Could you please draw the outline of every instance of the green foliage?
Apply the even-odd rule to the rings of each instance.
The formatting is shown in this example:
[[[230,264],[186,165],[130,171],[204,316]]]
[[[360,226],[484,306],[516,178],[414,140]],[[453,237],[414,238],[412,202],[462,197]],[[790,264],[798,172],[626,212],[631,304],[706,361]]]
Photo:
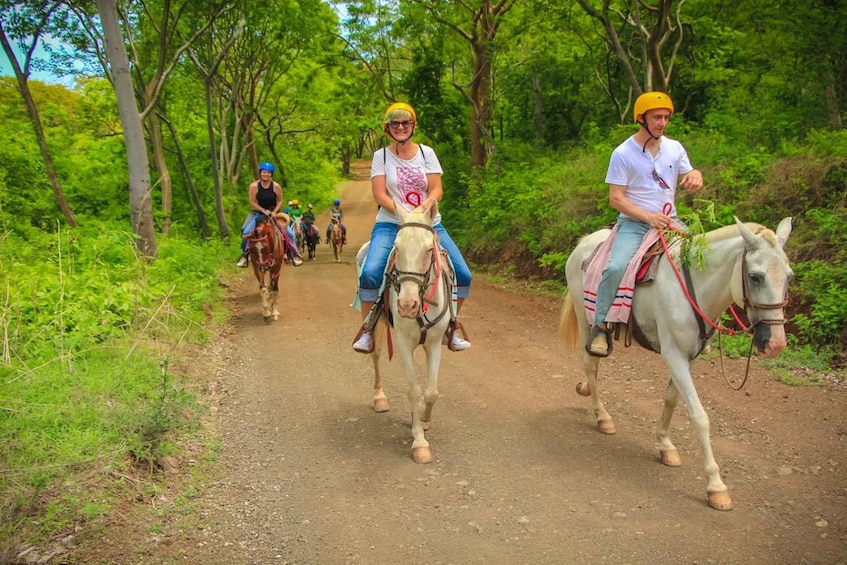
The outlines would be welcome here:
[[[0,332],[4,337],[0,367],[0,441],[4,446],[0,459],[0,506],[17,510],[5,514],[0,533],[0,547],[6,547],[13,534],[19,536],[28,514],[44,500],[47,512],[39,518],[40,535],[52,536],[73,522],[98,518],[106,507],[92,504],[82,492],[94,485],[80,485],[80,495],[58,492],[82,470],[101,467],[119,470],[136,461],[149,465],[172,448],[162,439],[195,421],[201,409],[187,383],[169,369],[169,364],[180,357],[185,346],[204,340],[209,314],[221,321],[225,313],[221,306],[222,290],[215,275],[229,255],[221,244],[174,237],[161,239],[159,260],[151,264],[136,256],[131,235],[105,223],[100,229],[30,233],[28,242],[9,232],[0,242],[0,288],[4,289],[0,309]]]

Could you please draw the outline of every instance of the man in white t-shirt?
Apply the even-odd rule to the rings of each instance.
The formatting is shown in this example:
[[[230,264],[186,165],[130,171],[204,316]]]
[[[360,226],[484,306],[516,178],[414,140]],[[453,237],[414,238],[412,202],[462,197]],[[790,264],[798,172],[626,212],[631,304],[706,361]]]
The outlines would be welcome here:
[[[611,254],[598,287],[595,309],[595,321],[586,348],[590,355],[604,357],[609,354],[610,328],[605,322],[605,318],[615,299],[619,284],[630,261],[650,228],[665,229],[681,226],[675,207],[676,187],[681,186],[693,192],[699,191],[703,184],[701,171],[693,168],[682,144],[663,135],[674,109],[672,101],[667,94],[660,92],[650,92],[640,95],[634,106],[634,118],[640,130],[616,148],[612,154],[606,178],[609,185],[610,205],[620,212],[617,222],[617,233],[611,249]]]

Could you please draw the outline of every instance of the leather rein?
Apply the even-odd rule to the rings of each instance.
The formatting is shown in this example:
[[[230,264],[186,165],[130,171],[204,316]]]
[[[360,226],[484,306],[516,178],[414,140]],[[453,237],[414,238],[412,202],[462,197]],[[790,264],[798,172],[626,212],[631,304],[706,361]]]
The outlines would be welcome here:
[[[264,272],[271,271],[271,277],[276,281],[279,277],[282,269],[274,269],[277,263],[274,251],[280,243],[282,235],[278,227],[273,220],[268,220],[271,222],[270,229],[276,232],[276,238],[272,237],[272,232],[264,229],[262,235],[258,236],[250,236],[250,244],[263,242],[268,251],[266,259],[261,259],[261,254],[256,251],[260,259],[255,264],[258,269]]]
[[[748,353],[745,375],[741,383],[737,388],[732,385],[724,370],[721,334],[734,335],[738,332],[717,324],[704,314],[697,304],[689,268],[684,268],[685,276],[685,282],[671,255],[664,231],[659,230],[660,238],[665,255],[675,274],[686,297],[693,309],[700,329],[700,336],[701,344],[705,345],[711,333],[706,330],[705,324],[709,324],[712,328],[718,332],[721,367],[722,373],[729,387],[735,390],[741,390],[745,384],[748,377],[753,345],[753,334],[757,324],[774,325],[785,325],[784,311],[782,317],[759,319],[748,327],[742,322],[732,305],[728,306],[733,317],[745,333],[751,333],[751,341]],[[742,298],[745,308],[760,309],[783,309],[788,303],[787,297],[780,303],[767,304],[755,302],[749,298],[746,256],[747,250],[745,246],[741,256]]]
[[[436,236],[430,254],[430,266],[422,272],[400,270],[396,266],[389,272],[389,283],[399,295],[400,287],[403,282],[411,281],[419,287],[419,295],[421,306],[416,320],[420,329],[419,345],[425,344],[427,335],[427,330],[439,322],[449,311],[448,300],[443,300],[437,315],[434,319],[430,319],[427,315],[430,306],[440,306],[434,299],[439,284],[444,284],[445,296],[449,295],[449,280],[443,276],[443,270],[438,249],[437,234],[431,225],[414,222],[400,224],[399,229],[410,227],[426,229]],[[426,288],[430,288],[429,297],[425,296]]]

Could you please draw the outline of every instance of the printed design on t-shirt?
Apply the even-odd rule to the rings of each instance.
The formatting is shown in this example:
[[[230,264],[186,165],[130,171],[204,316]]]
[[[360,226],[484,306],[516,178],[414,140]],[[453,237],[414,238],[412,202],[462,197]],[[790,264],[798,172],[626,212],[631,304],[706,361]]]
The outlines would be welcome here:
[[[397,186],[402,199],[414,208],[420,206],[424,199],[423,194],[427,187],[426,175],[420,167],[414,166],[409,167],[397,167]]]

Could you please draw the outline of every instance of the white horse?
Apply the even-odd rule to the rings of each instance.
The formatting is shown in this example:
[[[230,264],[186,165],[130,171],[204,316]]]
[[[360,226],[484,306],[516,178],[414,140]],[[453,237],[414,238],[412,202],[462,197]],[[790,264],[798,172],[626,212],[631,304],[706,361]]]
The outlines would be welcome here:
[[[775,232],[756,224],[744,224],[737,219],[735,224],[705,234],[709,249],[705,254],[706,265],[704,270],[697,269],[690,287],[700,309],[710,320],[719,320],[722,313],[733,304],[744,305],[753,329],[757,354],[774,358],[786,345],[783,310],[789,281],[793,274],[783,249],[791,230],[791,218],[783,219]],[[669,436],[671,417],[681,395],[702,448],[706,475],[708,505],[719,510],[731,510],[732,501],[713,455],[709,432],[709,419],[698,397],[690,372],[689,363],[701,352],[707,337],[669,261],[663,255],[657,267],[654,283],[635,287],[630,323],[635,322],[635,334],[640,344],[661,354],[670,369],[671,377],[664,398],[664,408],[656,431],[662,463],[672,467],[681,466],[681,459]],[[583,348],[590,331],[582,300],[584,274],[582,264],[600,242],[608,237],[610,230],[601,230],[582,239],[567,261],[566,276],[569,290],[561,314],[560,331],[567,345],[583,349],[582,358],[588,383],[577,384],[577,393],[590,397],[598,429],[605,434],[615,434],[614,422],[601,401],[598,385],[599,359],[588,354]]]
[[[388,274],[389,304],[393,322],[393,343],[403,363],[408,387],[408,398],[412,415],[412,456],[416,463],[429,463],[434,459],[424,433],[430,423],[433,408],[438,398],[438,376],[442,350],[442,341],[451,319],[450,270],[440,251],[431,220],[439,213],[435,202],[430,208],[417,208],[408,214],[398,203],[397,211],[401,224],[394,243],[396,253],[393,266]],[[379,365],[382,337],[385,330],[380,323],[379,331],[374,335],[375,349],[371,355],[374,369],[374,411],[383,412],[389,409],[388,401],[383,391]],[[427,386],[423,396],[416,372],[414,352],[421,345],[426,353]]]

